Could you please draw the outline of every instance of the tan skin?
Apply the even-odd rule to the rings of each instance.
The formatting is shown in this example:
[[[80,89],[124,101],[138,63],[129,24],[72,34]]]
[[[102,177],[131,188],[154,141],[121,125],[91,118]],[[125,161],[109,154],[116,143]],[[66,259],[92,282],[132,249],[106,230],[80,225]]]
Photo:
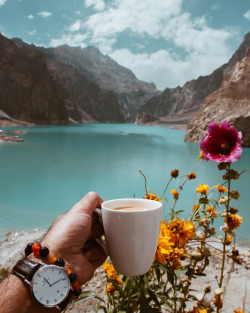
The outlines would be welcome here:
[[[90,192],[85,196],[70,210],[66,213],[60,216],[55,220],[50,229],[42,241],[42,245],[47,247],[56,254],[58,258],[63,258],[77,276],[78,282],[82,285],[91,279],[96,269],[104,262],[106,255],[102,249],[93,239],[98,237],[103,234],[103,229],[96,215],[93,213],[95,208],[100,207],[103,200],[94,192]],[[50,309],[42,307],[32,296],[30,288],[23,283],[19,278],[13,275],[9,275],[0,286],[0,307],[2,313],[35,313],[58,312],[58,309]],[[32,254],[30,258],[38,262],[40,261],[36,259]]]

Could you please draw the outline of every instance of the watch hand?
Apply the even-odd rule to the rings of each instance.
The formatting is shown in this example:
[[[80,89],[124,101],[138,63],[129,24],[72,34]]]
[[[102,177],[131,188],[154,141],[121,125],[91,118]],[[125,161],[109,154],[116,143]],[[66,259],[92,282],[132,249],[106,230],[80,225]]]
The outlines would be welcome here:
[[[50,285],[52,286],[62,280],[64,279],[62,278],[53,283]]]
[[[50,284],[50,282],[44,277],[43,279],[48,283],[51,288],[52,284]]]

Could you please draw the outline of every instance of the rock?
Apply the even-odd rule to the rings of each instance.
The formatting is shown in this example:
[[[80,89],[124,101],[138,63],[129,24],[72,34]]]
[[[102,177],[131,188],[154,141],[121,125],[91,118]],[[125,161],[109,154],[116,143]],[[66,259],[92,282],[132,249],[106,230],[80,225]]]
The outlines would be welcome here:
[[[224,119],[227,119],[230,124],[235,126],[240,131],[242,131],[243,147],[250,147],[250,68],[250,47],[246,53],[245,57],[235,65],[231,72],[226,76],[220,88],[206,98],[203,105],[199,111],[191,120],[188,126],[185,141],[192,142],[200,142],[205,136],[208,124],[213,121],[219,123]]]
[[[141,125],[150,123],[160,120],[151,114],[144,112],[137,116],[137,117],[135,121],[136,126],[137,125]]]

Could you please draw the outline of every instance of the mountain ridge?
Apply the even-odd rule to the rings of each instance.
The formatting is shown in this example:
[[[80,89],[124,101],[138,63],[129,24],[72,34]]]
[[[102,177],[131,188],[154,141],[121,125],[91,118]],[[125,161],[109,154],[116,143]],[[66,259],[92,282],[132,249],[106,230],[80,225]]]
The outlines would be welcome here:
[[[152,97],[161,93],[161,91],[157,90],[155,84],[145,82],[138,80],[133,72],[129,69],[119,64],[107,55],[103,55],[98,48],[91,46],[85,48],[77,47],[71,47],[68,45],[63,45],[53,48],[38,47],[33,44],[29,45],[18,38],[12,38],[18,45],[41,51],[50,59],[65,64],[70,65],[91,82],[92,82],[99,86],[102,91],[113,91],[117,96],[121,111],[123,112],[125,119],[129,121],[134,112],[143,104]]]

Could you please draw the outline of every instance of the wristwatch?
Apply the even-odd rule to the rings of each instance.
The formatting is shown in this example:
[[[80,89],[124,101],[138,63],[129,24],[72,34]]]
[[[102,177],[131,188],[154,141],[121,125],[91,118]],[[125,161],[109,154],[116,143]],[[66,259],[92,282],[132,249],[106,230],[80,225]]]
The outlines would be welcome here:
[[[30,286],[34,297],[39,303],[45,307],[52,308],[56,308],[61,311],[65,309],[68,305],[71,299],[72,291],[70,285],[70,280],[66,272],[62,267],[55,265],[48,265],[41,262],[37,263],[33,261],[26,257],[17,262],[11,273],[19,277],[26,283]]]

